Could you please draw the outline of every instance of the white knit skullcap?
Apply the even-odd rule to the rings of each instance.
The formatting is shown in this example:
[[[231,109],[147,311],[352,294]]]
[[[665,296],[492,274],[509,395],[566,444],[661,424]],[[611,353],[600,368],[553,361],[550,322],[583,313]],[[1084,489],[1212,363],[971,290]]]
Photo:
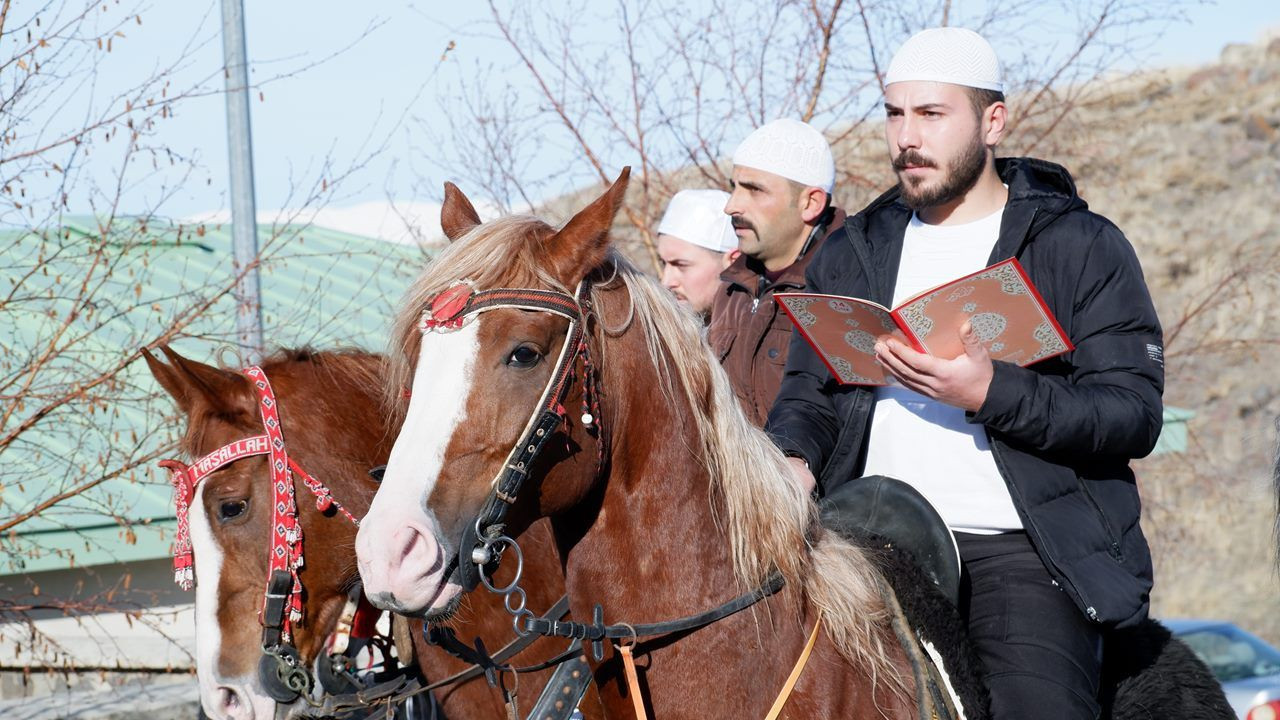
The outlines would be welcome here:
[[[821,188],[829,194],[834,190],[835,166],[830,146],[822,133],[808,124],[798,120],[783,118],[767,123],[754,131],[743,140],[734,153],[733,164],[772,173],[807,186]]]
[[[988,42],[979,34],[971,30],[953,27],[941,27],[924,30],[915,34],[905,42],[893,57],[885,77],[885,85],[908,81],[932,81],[1003,92],[1004,86],[997,56]]]
[[[724,209],[730,197],[727,192],[711,189],[688,189],[679,192],[671,198],[658,227],[657,234],[665,234],[704,248],[721,253],[737,249],[738,239],[733,229],[730,216],[725,213]]]

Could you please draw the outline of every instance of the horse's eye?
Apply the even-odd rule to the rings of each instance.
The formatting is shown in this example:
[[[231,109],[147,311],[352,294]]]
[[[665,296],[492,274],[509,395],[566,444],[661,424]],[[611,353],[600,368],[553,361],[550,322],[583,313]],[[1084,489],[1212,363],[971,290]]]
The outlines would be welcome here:
[[[241,500],[225,501],[220,504],[219,511],[219,521],[226,521],[237,517],[243,514],[247,509],[247,500]]]
[[[536,350],[530,347],[522,345],[516,348],[507,359],[507,365],[518,368],[530,368],[536,365],[542,359],[542,354]]]

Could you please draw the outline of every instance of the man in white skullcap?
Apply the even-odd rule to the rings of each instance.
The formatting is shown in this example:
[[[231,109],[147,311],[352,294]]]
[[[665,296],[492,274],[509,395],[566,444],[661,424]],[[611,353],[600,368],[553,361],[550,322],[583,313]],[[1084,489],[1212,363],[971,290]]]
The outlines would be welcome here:
[[[711,189],[688,189],[676,193],[670,201],[657,229],[657,250],[662,263],[661,281],[677,298],[705,319],[709,316],[713,299],[720,284],[720,275],[738,255],[738,242],[729,217],[722,211],[730,196],[726,191]]]
[[[762,425],[780,385],[793,326],[773,301],[774,292],[790,292],[804,289],[804,271],[827,234],[842,223],[845,215],[830,203],[836,172],[830,147],[822,133],[806,123],[791,119],[779,119],[755,129],[738,147],[733,156],[733,192],[723,211],[731,217],[742,255],[720,276],[723,281],[713,303],[709,340],[747,414],[758,425]]]
[[[1133,249],[1117,226],[1089,210],[1064,167],[1032,158],[995,158],[1007,119],[1000,66],[992,47],[978,33],[958,28],[935,28],[912,36],[895,55],[885,77],[886,141],[898,184],[845,223],[808,268],[809,291],[867,298],[887,306],[1010,257],[1017,257],[1076,348],[1063,356],[1024,367],[992,360],[967,323],[959,333],[967,352],[951,361],[925,355],[886,335],[878,339],[876,356],[899,383],[888,387],[837,386],[816,354],[802,342],[793,342],[784,381],[766,428],[790,457],[798,483],[817,488],[827,505],[839,507],[868,483],[896,477],[927,497],[954,535],[965,577],[957,589],[958,608],[985,667],[994,718],[1097,718],[1103,631],[1137,624],[1147,617],[1152,579],[1151,555],[1139,524],[1140,502],[1129,460],[1151,452],[1162,425],[1162,331]]]

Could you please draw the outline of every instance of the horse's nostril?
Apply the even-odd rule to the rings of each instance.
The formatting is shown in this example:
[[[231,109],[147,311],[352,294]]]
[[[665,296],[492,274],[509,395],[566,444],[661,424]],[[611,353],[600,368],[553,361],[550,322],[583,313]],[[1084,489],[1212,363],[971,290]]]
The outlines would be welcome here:
[[[253,716],[253,708],[235,688],[228,686],[221,686],[217,688],[216,699],[217,705],[215,717],[230,720],[250,720]]]
[[[432,569],[431,564],[434,559],[433,548],[425,533],[414,527],[409,526],[399,529],[393,537],[393,546],[399,551],[394,557],[398,560],[400,565],[419,571],[426,571]]]

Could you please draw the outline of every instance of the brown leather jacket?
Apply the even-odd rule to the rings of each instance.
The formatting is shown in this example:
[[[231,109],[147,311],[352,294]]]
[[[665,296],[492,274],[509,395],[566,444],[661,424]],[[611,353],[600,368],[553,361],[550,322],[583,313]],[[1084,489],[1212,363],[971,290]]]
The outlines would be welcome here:
[[[801,291],[805,285],[805,270],[821,245],[833,231],[843,226],[846,215],[838,207],[820,235],[775,282],[770,283],[763,273],[763,267],[746,255],[742,255],[720,275],[722,282],[713,303],[708,338],[712,348],[729,376],[731,384],[749,418],[758,426],[763,426],[780,387],[793,327],[792,323],[773,300],[773,293]]]

